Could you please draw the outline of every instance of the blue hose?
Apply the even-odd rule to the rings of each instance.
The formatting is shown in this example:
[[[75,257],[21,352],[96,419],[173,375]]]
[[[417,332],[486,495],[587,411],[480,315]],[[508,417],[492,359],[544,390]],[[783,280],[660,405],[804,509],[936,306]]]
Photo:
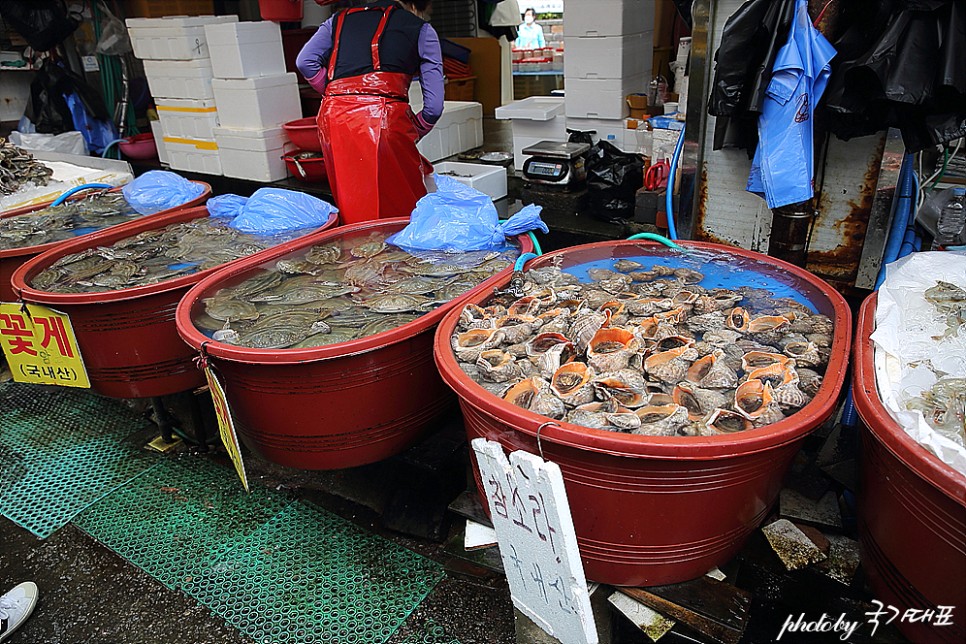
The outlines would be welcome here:
[[[665,237],[654,233],[643,232],[632,235],[626,239],[629,240],[645,239],[658,242],[672,249],[684,251],[686,249]]]
[[[907,153],[904,157],[900,173],[899,190],[891,226],[887,240],[879,273],[875,285],[875,291],[880,287],[885,278],[886,266],[899,258],[907,227],[914,216],[912,204],[914,203],[912,194],[914,180],[913,161],[913,155]]]
[[[532,231],[528,231],[527,235],[530,239],[533,245],[535,254],[539,256],[543,254],[542,248],[535,235]]]
[[[673,210],[673,202],[674,180],[685,137],[685,128],[682,127],[675,148],[668,173],[666,192],[666,215],[669,236],[673,241],[678,239]]]
[[[517,272],[522,271],[526,262],[530,260],[538,257],[538,255],[534,253],[522,253],[518,258],[514,266],[514,271]]]
[[[107,158],[108,153],[113,146],[117,144],[126,140],[125,138],[120,138],[112,141],[107,144],[104,148],[101,154],[101,158]]]
[[[92,183],[88,184],[84,184],[70,189],[60,195],[50,206],[56,206],[60,205],[68,198],[75,193],[86,190],[95,189],[110,189],[115,187],[109,184],[99,183]]]

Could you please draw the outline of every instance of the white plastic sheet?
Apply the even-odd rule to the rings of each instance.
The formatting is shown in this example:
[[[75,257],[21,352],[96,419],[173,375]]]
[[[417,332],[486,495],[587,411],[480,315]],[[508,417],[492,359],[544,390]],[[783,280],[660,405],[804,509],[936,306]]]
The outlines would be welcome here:
[[[966,253],[944,252],[919,252],[911,255],[888,266],[885,280],[879,291],[876,313],[876,330],[871,336],[875,346],[875,364],[879,395],[890,414],[911,437],[950,466],[966,475],[966,449],[931,428],[920,412],[907,410],[906,402],[930,389],[943,373],[951,377],[966,378],[966,329],[961,328],[957,334],[947,333],[948,327],[944,316],[938,315],[934,306],[925,299],[924,292],[942,280],[966,289]]]

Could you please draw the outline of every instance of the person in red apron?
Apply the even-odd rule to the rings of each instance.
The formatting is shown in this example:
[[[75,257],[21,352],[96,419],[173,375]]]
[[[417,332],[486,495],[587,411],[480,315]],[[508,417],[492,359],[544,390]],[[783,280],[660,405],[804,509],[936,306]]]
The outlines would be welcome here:
[[[432,3],[425,0],[406,1],[378,0],[367,5],[338,12],[322,25],[298,54],[297,67],[309,84],[323,95],[318,123],[328,177],[343,223],[411,215],[418,199],[427,193],[423,177],[431,173],[433,167],[418,153],[415,143],[432,129],[442,113],[444,92],[442,58],[437,33],[423,18]],[[425,107],[414,115],[407,100],[413,76],[419,75]]]

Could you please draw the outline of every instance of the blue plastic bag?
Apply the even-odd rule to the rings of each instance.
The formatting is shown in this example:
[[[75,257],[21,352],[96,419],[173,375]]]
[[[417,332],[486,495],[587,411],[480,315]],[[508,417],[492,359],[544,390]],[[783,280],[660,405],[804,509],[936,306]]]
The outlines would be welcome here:
[[[247,202],[249,198],[234,194],[226,194],[210,198],[206,204],[210,217],[221,218],[233,218],[238,216]]]
[[[271,235],[309,227],[321,227],[327,222],[332,214],[338,211],[333,205],[305,193],[275,188],[260,188],[242,206],[239,213],[229,225],[241,231],[252,234]]]
[[[540,230],[546,234],[550,229],[540,218],[541,206],[528,205],[504,222],[500,222],[496,209],[488,195],[463,184],[448,176],[434,175],[437,187],[437,192],[427,194],[418,201],[409,224],[402,230],[388,238],[387,242],[410,252],[433,250],[454,252],[489,250],[498,251],[507,248],[506,237],[518,235],[533,230]]]
[[[125,199],[137,212],[143,215],[149,215],[168,209],[180,206],[200,196],[205,190],[204,186],[194,183],[175,173],[161,170],[152,170],[138,177],[123,187],[122,192]]]
[[[113,122],[96,119],[89,114],[75,92],[63,95],[71,115],[74,129],[80,132],[84,138],[90,151],[96,154],[102,153],[106,146],[118,138],[117,130]]]

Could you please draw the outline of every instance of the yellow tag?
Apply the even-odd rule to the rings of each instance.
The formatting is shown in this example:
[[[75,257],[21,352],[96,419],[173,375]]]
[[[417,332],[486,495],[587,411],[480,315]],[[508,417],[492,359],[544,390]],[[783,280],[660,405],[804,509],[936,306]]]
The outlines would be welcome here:
[[[89,388],[90,384],[79,348],[68,316],[52,309],[34,304],[0,303],[0,346],[5,354],[15,381],[36,384],[51,384],[74,387]]]
[[[213,402],[219,427],[220,436],[223,444],[236,469],[246,492],[250,491],[237,437],[230,411],[224,391],[220,383],[210,367],[206,367],[205,372]]]

